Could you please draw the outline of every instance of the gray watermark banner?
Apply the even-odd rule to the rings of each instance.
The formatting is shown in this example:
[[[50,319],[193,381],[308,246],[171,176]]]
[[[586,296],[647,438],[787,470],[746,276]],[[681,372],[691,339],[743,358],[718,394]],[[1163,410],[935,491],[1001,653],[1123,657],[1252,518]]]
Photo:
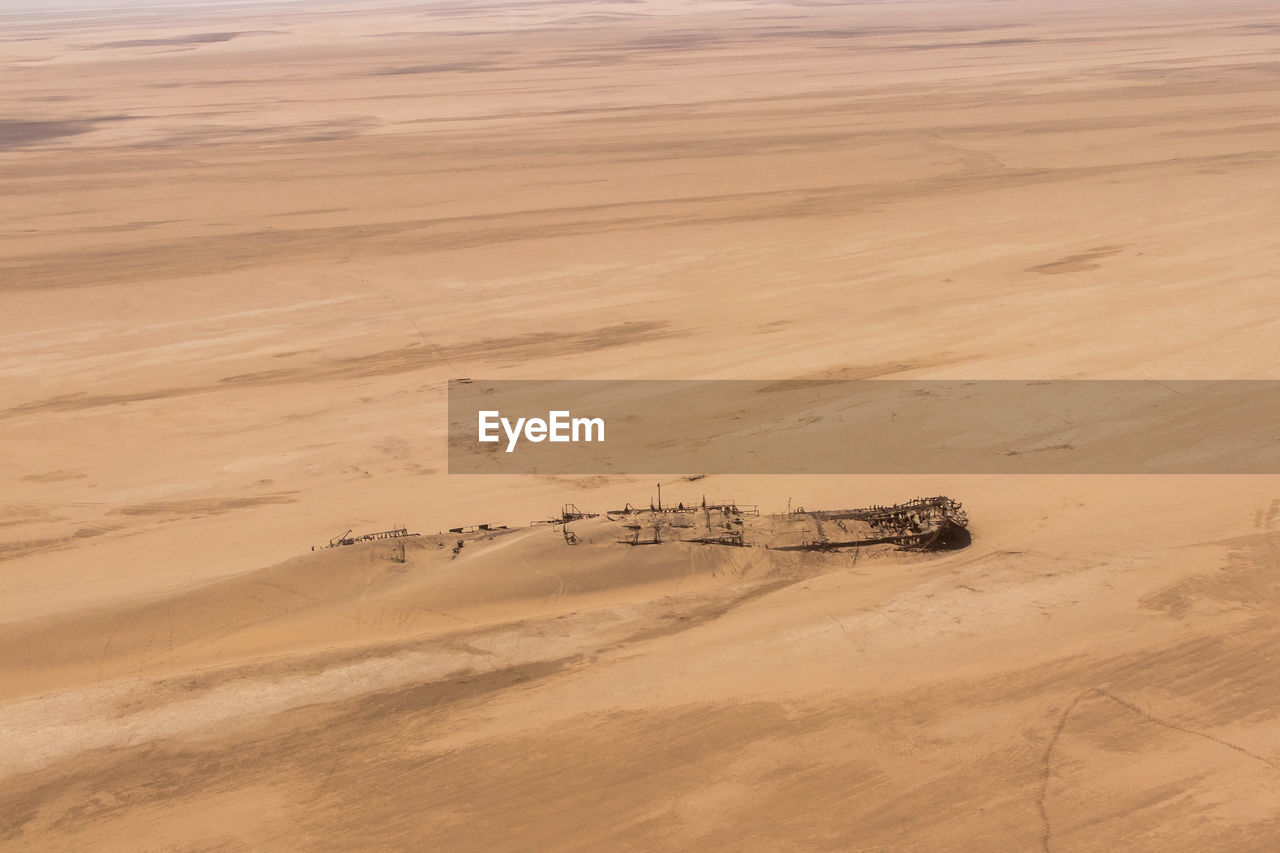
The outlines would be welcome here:
[[[700,474],[1014,474],[1280,474],[1280,380],[923,380],[709,380],[453,380],[449,386],[449,471],[453,474]]]

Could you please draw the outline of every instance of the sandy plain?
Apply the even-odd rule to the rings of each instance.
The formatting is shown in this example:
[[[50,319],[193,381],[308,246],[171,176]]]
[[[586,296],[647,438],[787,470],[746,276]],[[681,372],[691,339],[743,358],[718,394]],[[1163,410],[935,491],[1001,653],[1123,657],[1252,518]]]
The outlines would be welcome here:
[[[975,541],[953,554],[803,560],[675,545],[637,555],[588,523],[576,549],[545,526],[470,542],[457,559],[427,535],[395,562],[386,543],[311,553],[345,528],[437,530],[484,521],[522,525],[571,501],[593,510],[649,499],[647,477],[448,477],[444,433],[448,378],[1279,378],[1280,17],[1270,3],[1199,4],[574,2],[311,3],[0,13],[0,484],[0,847],[45,850],[1273,850],[1280,846],[1280,486],[1275,477],[719,477],[702,485],[763,507],[854,505],[943,492],[966,502]]]

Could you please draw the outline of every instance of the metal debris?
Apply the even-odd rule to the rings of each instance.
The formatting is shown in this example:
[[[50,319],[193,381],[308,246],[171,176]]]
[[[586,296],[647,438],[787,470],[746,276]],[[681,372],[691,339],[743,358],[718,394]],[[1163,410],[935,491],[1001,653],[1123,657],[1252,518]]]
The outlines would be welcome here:
[[[353,530],[349,529],[344,533],[330,540],[327,547],[331,548],[352,545],[359,542],[402,538],[419,536],[419,533],[410,533],[405,526],[389,530],[363,534],[356,536],[350,536]]]

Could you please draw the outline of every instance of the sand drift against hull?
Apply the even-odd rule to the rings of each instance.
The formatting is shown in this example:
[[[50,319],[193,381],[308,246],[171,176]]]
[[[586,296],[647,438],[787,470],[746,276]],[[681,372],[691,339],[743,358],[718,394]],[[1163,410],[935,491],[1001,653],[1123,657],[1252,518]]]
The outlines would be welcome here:
[[[807,510],[801,507],[783,513],[762,516],[757,505],[741,504],[731,499],[708,502],[705,496],[696,504],[663,505],[660,497],[644,508],[629,504],[606,513],[607,521],[616,527],[616,542],[629,545],[657,545],[672,542],[763,548],[780,551],[834,551],[887,544],[905,550],[949,550],[969,545],[968,518],[960,502],[945,496],[912,499],[901,504],[832,510]],[[570,523],[598,518],[599,513],[583,511],[574,504],[564,504],[558,517],[532,521],[530,526],[559,525],[565,542],[574,546],[582,540],[570,527]],[[352,538],[349,533],[331,542],[329,548],[377,539],[418,536],[402,527],[389,531]],[[489,523],[450,528],[450,533],[488,535],[511,530],[508,526]],[[454,553],[460,551],[464,541],[460,539]]]

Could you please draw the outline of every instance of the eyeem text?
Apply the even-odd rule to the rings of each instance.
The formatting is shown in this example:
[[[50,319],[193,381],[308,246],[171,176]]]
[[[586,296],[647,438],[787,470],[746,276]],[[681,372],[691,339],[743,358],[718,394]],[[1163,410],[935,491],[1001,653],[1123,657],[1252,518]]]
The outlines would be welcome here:
[[[506,435],[506,453],[512,453],[521,438],[536,443],[544,441],[559,442],[603,442],[605,425],[603,418],[574,418],[568,410],[549,410],[547,418],[518,418],[513,422],[495,410],[478,412],[479,430],[479,441],[496,443],[502,441],[499,429]]]

